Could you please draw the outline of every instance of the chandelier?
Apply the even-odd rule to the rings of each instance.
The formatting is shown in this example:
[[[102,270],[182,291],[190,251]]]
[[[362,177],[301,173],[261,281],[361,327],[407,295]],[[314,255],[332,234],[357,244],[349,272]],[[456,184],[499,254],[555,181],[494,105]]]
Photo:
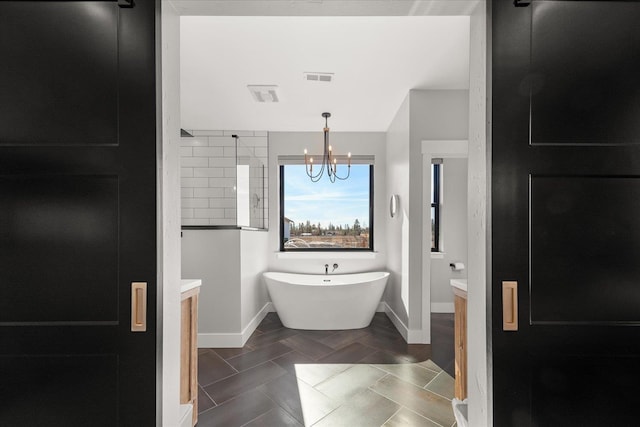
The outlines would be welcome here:
[[[336,180],[345,180],[350,177],[351,157],[351,153],[347,153],[347,171],[346,176],[340,176],[338,173],[338,158],[341,158],[343,164],[344,162],[344,156],[336,156],[333,154],[332,147],[329,143],[329,134],[328,119],[332,114],[325,112],[321,114],[325,119],[325,126],[323,130],[324,136],[324,145],[322,159],[320,166],[316,161],[316,168],[317,172],[315,175],[313,169],[314,165],[314,161],[313,157],[309,156],[306,147],[304,150],[304,159],[306,172],[312,182],[318,182],[322,177],[326,169],[328,177],[333,184]]]

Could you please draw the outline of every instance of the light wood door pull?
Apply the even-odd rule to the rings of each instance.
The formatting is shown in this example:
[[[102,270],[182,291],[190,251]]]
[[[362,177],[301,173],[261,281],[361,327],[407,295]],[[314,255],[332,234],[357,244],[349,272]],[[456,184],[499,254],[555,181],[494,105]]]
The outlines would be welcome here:
[[[147,293],[147,282],[133,282],[131,285],[131,331],[136,332],[142,332],[146,331]]]
[[[503,331],[518,331],[518,308],[517,285],[517,281],[502,281],[502,293],[503,315]]]

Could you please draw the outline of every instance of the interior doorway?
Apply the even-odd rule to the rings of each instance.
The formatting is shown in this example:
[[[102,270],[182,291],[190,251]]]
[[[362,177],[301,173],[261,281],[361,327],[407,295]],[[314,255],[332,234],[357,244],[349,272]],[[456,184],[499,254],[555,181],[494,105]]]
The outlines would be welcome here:
[[[484,27],[485,19],[484,2],[480,0],[455,2],[437,1],[406,1],[390,3],[385,1],[373,2],[348,1],[319,3],[302,1],[250,1],[244,2],[222,1],[205,1],[199,2],[176,0],[163,0],[163,85],[168,87],[163,98],[163,109],[172,113],[172,117],[165,117],[163,133],[167,135],[179,135],[179,107],[180,98],[179,85],[179,54],[180,16],[195,15],[257,16],[275,15],[294,16],[339,16],[368,15],[375,16],[402,15],[463,15],[472,16],[472,27],[476,25],[475,33],[482,35],[474,39],[474,49],[471,54],[475,61],[473,67],[477,72],[471,77],[474,94],[469,107],[477,113],[473,117],[476,123],[474,136],[470,138],[479,152],[483,152],[485,144],[484,131],[477,133],[478,129],[484,129],[484,101],[485,73],[484,68],[485,42]],[[486,381],[481,381],[478,412],[486,415]],[[478,296],[479,305],[484,306],[484,264],[478,274],[478,285],[483,288]],[[473,231],[477,237],[475,244],[483,249],[476,252],[484,255],[484,229],[481,225],[482,230]],[[179,291],[165,280],[165,301],[170,301]],[[424,302],[422,322],[430,326],[430,301]],[[482,198],[486,192],[479,192],[480,199],[473,199],[477,206],[470,206],[469,210],[483,210],[485,205]],[[474,173],[486,176],[486,168],[481,160],[475,162]],[[486,312],[479,308],[473,313],[479,317],[477,324],[484,328]],[[479,378],[486,377],[486,366],[481,366],[486,358],[480,357],[478,368]],[[164,381],[169,383],[176,378],[175,372],[164,376]],[[172,308],[165,303],[165,316],[170,315]],[[167,145],[175,137],[169,136],[162,145]],[[165,339],[165,352],[168,348],[171,339]],[[486,352],[486,346],[483,341],[480,352]],[[166,147],[166,152],[170,154],[174,147]],[[486,220],[486,215],[481,215],[479,222]],[[165,393],[165,407],[169,395]],[[168,220],[179,221],[179,217]]]
[[[432,359],[454,377],[453,294],[450,283],[451,279],[467,279],[466,265],[468,248],[467,239],[467,201],[468,141],[462,140],[422,141],[424,189],[426,203],[423,210],[425,229],[423,245],[426,249],[423,259],[427,272],[423,280],[424,294],[428,304],[429,309],[425,316],[429,316],[431,333]]]

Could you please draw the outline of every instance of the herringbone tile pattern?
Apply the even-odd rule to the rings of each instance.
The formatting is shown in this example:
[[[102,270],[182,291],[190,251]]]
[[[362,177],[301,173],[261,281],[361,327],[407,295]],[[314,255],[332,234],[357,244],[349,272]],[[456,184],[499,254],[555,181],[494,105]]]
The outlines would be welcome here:
[[[308,331],[288,329],[283,326],[276,313],[269,313],[242,349],[199,349],[199,427],[270,426],[347,426],[351,427],[404,426],[451,426],[455,424],[451,404],[453,393],[453,378],[431,360],[431,345],[408,345],[384,313],[377,313],[369,327],[357,330],[333,331]],[[448,350],[440,356],[445,364],[449,365]]]

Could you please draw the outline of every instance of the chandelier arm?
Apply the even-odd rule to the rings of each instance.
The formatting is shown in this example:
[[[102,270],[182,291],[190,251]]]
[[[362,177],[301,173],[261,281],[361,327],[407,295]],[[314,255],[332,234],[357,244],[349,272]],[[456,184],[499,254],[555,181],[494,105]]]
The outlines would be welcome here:
[[[319,173],[315,176],[311,177],[313,183],[314,182],[319,182],[322,177],[324,173],[324,168],[325,170],[324,164],[323,164],[320,169]]]
[[[341,177],[336,174],[333,175],[339,180],[345,180],[349,178],[350,174],[350,167],[348,167],[348,172],[346,176],[342,177]]]
[[[314,175],[310,171],[308,166],[306,164],[305,167],[306,171],[309,178],[311,178],[312,182],[318,182],[321,178],[324,172],[325,167],[324,162],[323,162],[318,173]]]

